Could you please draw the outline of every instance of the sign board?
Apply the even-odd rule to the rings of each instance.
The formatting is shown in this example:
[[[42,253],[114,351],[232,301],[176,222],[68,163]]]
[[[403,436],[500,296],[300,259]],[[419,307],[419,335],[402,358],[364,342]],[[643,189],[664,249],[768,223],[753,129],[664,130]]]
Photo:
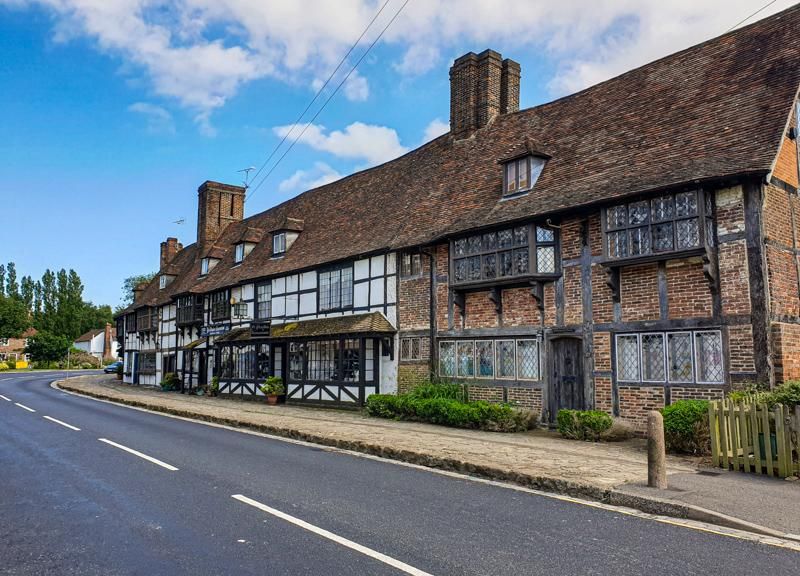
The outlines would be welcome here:
[[[229,331],[229,328],[226,326],[205,326],[201,329],[200,336],[202,337],[206,337],[210,336],[221,335]]]

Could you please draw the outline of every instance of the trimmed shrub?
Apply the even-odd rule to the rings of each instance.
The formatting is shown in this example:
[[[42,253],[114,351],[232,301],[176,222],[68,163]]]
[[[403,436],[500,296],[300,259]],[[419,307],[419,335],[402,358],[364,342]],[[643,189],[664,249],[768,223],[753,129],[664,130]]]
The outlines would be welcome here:
[[[453,427],[479,429],[502,432],[526,431],[536,425],[537,419],[535,414],[528,411],[517,410],[507,405],[484,402],[465,402],[446,396],[446,394],[456,395],[455,387],[449,390],[423,391],[418,397],[412,393],[401,395],[378,394],[369,396],[366,402],[366,411],[370,416],[425,422]],[[430,385],[435,388],[442,385]]]
[[[171,373],[166,374],[160,384],[163,391],[172,391],[178,388],[180,384],[180,380],[177,373]]]
[[[710,453],[710,434],[708,418],[708,401],[691,399],[677,401],[662,409],[666,447],[668,451],[686,454],[699,455]]]
[[[6,362],[0,362],[0,371],[10,370],[8,369],[10,368],[9,366]]]
[[[600,438],[602,441],[609,442],[618,442],[628,440],[634,437],[634,431],[631,425],[621,420],[614,419],[610,428],[600,434]]]
[[[436,384],[432,383],[427,383],[417,386],[407,394],[411,397],[421,399],[440,398],[444,398],[456,400],[463,402],[468,402],[468,394],[467,387],[461,384],[447,383]]]
[[[763,394],[763,399],[759,399],[771,406],[778,404],[789,406],[793,406],[800,405],[800,381],[795,380],[793,381],[787,381],[770,392]]]
[[[581,410],[571,410],[561,409],[557,414],[557,421],[558,431],[566,438],[581,440],[585,440],[598,441],[603,433],[610,429],[613,423],[611,416],[604,412],[595,410],[579,411]]]

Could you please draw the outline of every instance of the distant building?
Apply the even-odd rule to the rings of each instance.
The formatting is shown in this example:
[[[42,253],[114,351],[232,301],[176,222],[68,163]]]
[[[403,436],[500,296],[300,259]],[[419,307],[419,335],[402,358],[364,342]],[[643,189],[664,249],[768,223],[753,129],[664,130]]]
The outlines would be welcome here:
[[[11,361],[29,361],[28,355],[24,351],[30,337],[36,335],[37,331],[33,328],[29,328],[18,338],[0,338],[0,362]]]
[[[116,331],[108,322],[104,328],[91,330],[81,335],[73,342],[73,346],[94,356],[99,360],[108,359],[116,360],[119,356],[119,344],[116,340]]]

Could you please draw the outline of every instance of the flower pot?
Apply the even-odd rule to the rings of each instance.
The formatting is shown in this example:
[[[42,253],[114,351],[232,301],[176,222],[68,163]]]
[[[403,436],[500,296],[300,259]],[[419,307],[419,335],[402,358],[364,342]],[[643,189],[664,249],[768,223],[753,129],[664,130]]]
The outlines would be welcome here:
[[[276,395],[267,395],[266,397],[268,406],[269,405],[276,405],[278,400],[278,396]]]
[[[123,379],[123,375],[118,373],[117,375],[116,373],[116,378],[117,380],[121,380]]]

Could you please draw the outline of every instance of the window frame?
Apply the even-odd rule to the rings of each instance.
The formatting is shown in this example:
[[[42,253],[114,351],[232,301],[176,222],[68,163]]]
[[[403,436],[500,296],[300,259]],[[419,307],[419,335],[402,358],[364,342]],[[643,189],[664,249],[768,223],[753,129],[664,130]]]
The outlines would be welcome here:
[[[240,242],[235,244],[234,251],[234,264],[239,264],[244,261],[245,253],[245,243]]]
[[[287,243],[286,232],[285,231],[273,233],[272,240],[272,245],[273,257],[281,256],[285,254],[287,250]]]
[[[501,162],[503,173],[503,197],[507,198],[525,194],[531,191],[540,177],[549,159],[541,155],[531,154],[526,154]],[[527,174],[527,182],[523,188],[520,184],[520,166],[524,166]],[[508,172],[513,165],[514,171],[514,190],[509,190],[510,177]],[[541,167],[533,161],[537,160],[541,162]],[[537,170],[534,178],[534,166]]]
[[[270,280],[265,282],[257,283],[254,289],[255,294],[254,305],[254,320],[269,320],[272,316],[272,308],[271,304],[272,294],[272,281]],[[269,292],[269,298],[264,301],[260,300],[259,291],[262,288],[268,288]],[[268,308],[268,313],[266,316],[262,316],[262,305],[266,304],[266,308]]]
[[[528,223],[530,224],[512,225],[488,230],[451,239],[449,245],[450,284],[455,287],[465,287],[489,285],[518,283],[533,278],[554,279],[561,275],[561,254],[560,235],[557,229],[546,225]],[[468,260],[475,257],[480,259],[480,279],[456,280],[456,262],[462,260]],[[510,247],[501,248],[496,240],[494,249],[483,249],[483,238],[488,235],[497,235],[503,232],[511,232],[512,239]],[[553,272],[539,272],[538,249],[553,247],[554,257]],[[527,247],[528,257],[528,272],[517,274],[513,272],[514,266],[514,253]],[[463,255],[456,255],[456,246],[458,242],[464,241],[468,247],[470,239],[480,236],[482,245],[479,251],[471,252],[467,249]],[[510,253],[512,260],[512,274],[507,276],[499,275],[500,265],[500,254]],[[485,277],[484,259],[488,256],[494,256],[495,276],[491,278]],[[518,246],[514,243],[515,231],[523,228],[527,229],[527,244]],[[552,233],[552,240],[538,240],[538,229]]]
[[[352,263],[348,263],[343,265],[321,269],[317,271],[317,313],[331,313],[354,309],[354,297],[355,293],[354,286],[354,267]],[[322,296],[323,294],[321,278],[325,274],[331,274],[338,271],[339,276],[338,280],[339,292],[338,306],[331,306],[327,308],[323,308],[322,304],[323,300]],[[344,305],[344,295],[342,279],[342,272],[346,270],[350,270],[349,295],[349,304]],[[332,281],[327,287],[333,286]],[[329,301],[332,303],[333,299],[329,297]]]
[[[423,360],[422,349],[422,343],[423,337],[417,336],[404,336],[400,338],[400,361],[404,361],[413,362]],[[404,346],[404,342],[408,342],[408,347]],[[416,354],[414,353],[416,344]]]
[[[9,338],[0,338],[0,347],[8,347],[9,345]]]
[[[201,259],[200,266],[200,276],[204,276],[208,275],[210,268],[209,258],[206,257]]]
[[[436,372],[438,376],[459,381],[474,381],[531,384],[543,384],[542,361],[542,341],[537,337],[529,335],[514,336],[481,337],[469,338],[447,338],[438,340],[438,359]],[[518,342],[535,342],[536,348],[536,378],[520,377],[518,347]],[[480,376],[480,364],[478,352],[478,344],[492,342],[493,376]],[[497,344],[501,342],[511,342],[513,353],[513,374],[509,376],[499,375],[499,368],[501,365],[500,348]],[[472,376],[460,376],[459,361],[459,344],[468,343],[472,345]],[[443,352],[443,348],[451,344],[454,356],[453,375],[444,374],[442,370],[442,361],[446,356]]]
[[[230,291],[229,289],[223,289],[212,293],[210,299],[210,317],[212,322],[214,322],[230,320],[231,316]],[[222,315],[218,314],[218,309],[224,309],[226,312]]]
[[[712,191],[698,188],[694,189],[635,196],[628,198],[621,198],[617,201],[606,205],[601,210],[601,221],[603,260],[604,265],[625,265],[629,263],[640,263],[671,259],[704,252],[706,248],[715,246],[716,218],[715,198]],[[694,192],[698,206],[696,214],[689,216],[678,216],[674,213],[670,218],[658,221],[652,220],[653,200],[668,196],[672,199],[673,208],[677,195]],[[693,247],[677,248],[677,222],[697,220],[699,245]],[[656,225],[672,223],[672,236],[673,250],[654,251],[653,229]],[[649,236],[650,248],[648,253],[631,255],[630,230],[646,228]],[[624,233],[625,237],[627,255],[620,257],[609,256],[609,234]],[[648,205],[648,219],[646,223],[630,224],[629,215],[629,207],[633,204],[645,201]],[[608,224],[609,211],[623,206],[626,208],[626,225],[610,228]]]
[[[400,259],[400,277],[403,279],[410,279],[422,276],[422,259],[420,253],[408,252],[402,252]],[[408,266],[406,266],[406,258],[408,258]]]

